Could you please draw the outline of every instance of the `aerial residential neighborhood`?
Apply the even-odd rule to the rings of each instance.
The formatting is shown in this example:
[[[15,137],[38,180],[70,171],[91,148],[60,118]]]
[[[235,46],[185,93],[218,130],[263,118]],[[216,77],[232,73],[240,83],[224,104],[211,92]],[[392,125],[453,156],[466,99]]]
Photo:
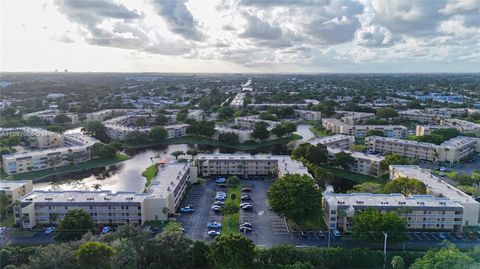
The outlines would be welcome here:
[[[2,43],[0,55],[0,269],[91,269],[254,269],[480,269],[480,62],[478,46],[480,38],[480,2],[476,0],[418,1],[396,0],[205,0],[37,0],[0,1]]]

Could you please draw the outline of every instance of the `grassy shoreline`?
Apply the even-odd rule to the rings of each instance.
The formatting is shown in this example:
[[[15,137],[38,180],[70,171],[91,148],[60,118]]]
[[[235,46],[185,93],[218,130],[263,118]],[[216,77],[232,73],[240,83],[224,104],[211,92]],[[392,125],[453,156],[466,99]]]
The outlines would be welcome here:
[[[158,166],[155,164],[150,165],[152,166],[147,167],[145,171],[142,174],[142,176],[146,178],[146,180],[145,187],[147,188],[151,183],[153,179],[157,174],[158,170]]]
[[[213,139],[204,137],[196,136],[186,136],[175,138],[168,139],[162,142],[151,142],[143,144],[135,145],[133,144],[123,143],[123,147],[127,149],[139,149],[148,147],[164,145],[185,144],[198,144],[215,146],[232,148],[238,150],[255,150],[259,148],[270,146],[274,145],[287,143],[291,141],[302,139],[302,136],[295,134],[289,136],[258,143],[256,142],[251,142],[235,144],[231,144],[223,142]]]
[[[102,159],[94,159],[74,165],[69,165],[52,168],[25,173],[18,174],[14,175],[9,175],[4,172],[3,169],[0,172],[0,178],[3,180],[36,180],[41,179],[45,177],[66,173],[75,172],[81,171],[89,169],[105,167],[114,164],[130,159],[127,155],[119,153],[118,152],[114,158]]]

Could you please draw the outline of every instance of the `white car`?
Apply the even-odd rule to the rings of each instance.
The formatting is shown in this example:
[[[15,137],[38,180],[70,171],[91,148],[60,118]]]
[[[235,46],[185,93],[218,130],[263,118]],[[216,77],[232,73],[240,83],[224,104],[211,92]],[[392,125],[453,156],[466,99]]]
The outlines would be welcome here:
[[[221,210],[222,207],[219,205],[213,205],[211,208],[212,210],[217,211]]]
[[[6,227],[0,227],[0,235],[1,235],[6,231]]]
[[[217,236],[221,234],[219,231],[214,230],[210,230],[209,232],[208,230],[208,235],[212,237],[213,237]]]
[[[250,203],[246,202],[242,203],[240,203],[240,208],[245,207],[243,206],[252,205]]]
[[[332,230],[332,232],[334,236],[334,237],[339,238],[337,237],[341,237],[341,235],[340,231],[339,231],[335,229],[336,230]]]

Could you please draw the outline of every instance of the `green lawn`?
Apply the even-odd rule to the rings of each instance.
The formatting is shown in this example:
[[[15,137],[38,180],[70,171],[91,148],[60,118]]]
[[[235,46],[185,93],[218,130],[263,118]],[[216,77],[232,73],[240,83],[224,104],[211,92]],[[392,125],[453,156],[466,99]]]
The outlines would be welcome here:
[[[152,164],[154,165],[149,166],[142,174],[146,179],[147,180],[145,184],[146,187],[148,187],[151,183],[153,179],[157,174],[158,170],[158,166],[156,164]]]
[[[360,174],[345,170],[332,167],[322,166],[321,167],[334,175],[338,177],[341,177],[355,182],[361,184],[359,183],[372,182],[380,183],[383,185],[385,182],[385,180],[381,178],[377,178],[367,175]]]
[[[1,221],[0,222],[0,227],[12,227],[14,224],[14,219],[13,212],[9,212],[6,218]]]
[[[308,129],[318,137],[324,137],[330,135],[328,131],[324,130],[319,130],[314,127],[311,127]]]
[[[445,172],[441,172],[437,170],[433,170],[432,168],[431,173],[434,174],[439,175],[441,173],[445,174],[448,177],[453,179],[455,176],[459,174],[459,173],[455,171]]]
[[[355,144],[358,145],[364,145],[365,143],[365,138],[363,137],[356,137],[355,140]]]
[[[418,136],[411,134],[409,136],[408,134],[405,138],[405,140],[411,140],[416,141],[416,137]]]
[[[98,168],[103,167],[130,159],[127,155],[123,154],[117,153],[114,158],[102,159],[95,159],[85,162],[80,163],[76,165],[69,165],[53,168],[46,169],[32,172],[13,175],[9,175],[4,172],[3,169],[0,172],[0,178],[3,180],[32,180],[41,178],[52,175],[70,172],[75,172],[94,168]]]
[[[141,144],[137,145],[125,143],[123,144],[125,148],[143,148],[161,145],[184,144],[198,144],[216,146],[226,147],[231,148],[238,150],[255,150],[259,148],[280,144],[284,144],[294,140],[302,139],[302,136],[295,134],[289,135],[291,136],[271,140],[258,143],[256,142],[247,142],[240,144],[231,144],[208,138],[204,137],[196,136],[186,136],[175,138],[168,139],[163,142],[150,142],[145,144]]]
[[[222,234],[238,234],[239,222],[239,212],[232,214],[225,214],[223,218],[222,227]],[[241,192],[240,190],[240,186],[238,186],[234,188],[230,188],[227,192],[227,198],[225,201],[226,206],[235,206],[239,209]],[[231,194],[235,194],[235,199],[231,199]]]

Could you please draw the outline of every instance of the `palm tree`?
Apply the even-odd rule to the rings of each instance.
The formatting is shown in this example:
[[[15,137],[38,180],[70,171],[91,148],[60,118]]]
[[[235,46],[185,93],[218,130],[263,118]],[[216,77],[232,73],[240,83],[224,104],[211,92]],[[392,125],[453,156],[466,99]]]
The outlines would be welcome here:
[[[101,190],[102,186],[102,185],[97,183],[93,185],[92,188],[96,191],[97,191]]]
[[[50,224],[55,224],[58,218],[58,213],[49,213],[49,216]]]
[[[168,220],[168,215],[170,210],[168,209],[170,208],[165,207],[162,209],[162,212],[165,216]]]

